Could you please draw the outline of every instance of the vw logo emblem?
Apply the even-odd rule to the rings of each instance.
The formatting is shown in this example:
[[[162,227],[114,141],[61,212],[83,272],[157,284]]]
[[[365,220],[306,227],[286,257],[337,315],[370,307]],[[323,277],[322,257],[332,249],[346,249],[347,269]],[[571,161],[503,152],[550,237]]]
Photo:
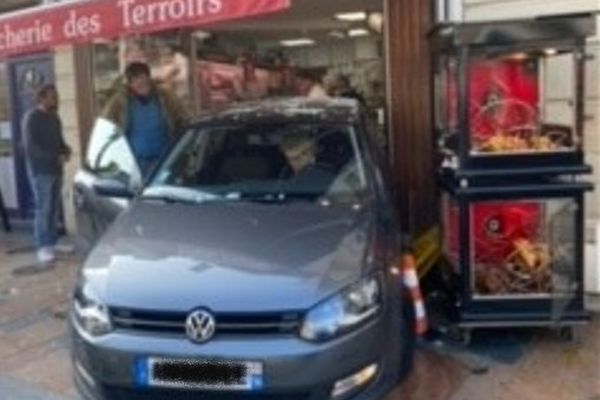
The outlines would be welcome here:
[[[216,331],[216,321],[212,314],[205,310],[198,310],[191,313],[186,320],[186,334],[191,341],[197,343],[204,343],[212,339]]]

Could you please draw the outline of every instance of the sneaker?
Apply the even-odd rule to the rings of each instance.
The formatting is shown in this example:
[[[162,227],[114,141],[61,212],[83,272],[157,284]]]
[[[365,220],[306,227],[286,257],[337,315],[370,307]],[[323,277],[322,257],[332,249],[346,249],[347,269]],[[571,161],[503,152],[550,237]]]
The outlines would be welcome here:
[[[63,244],[58,244],[54,246],[54,250],[56,253],[63,254],[73,254],[75,251],[75,246],[71,244],[65,243]]]
[[[51,248],[45,247],[40,249],[39,249],[37,253],[37,259],[40,264],[49,264],[55,261],[55,256],[54,252]]]

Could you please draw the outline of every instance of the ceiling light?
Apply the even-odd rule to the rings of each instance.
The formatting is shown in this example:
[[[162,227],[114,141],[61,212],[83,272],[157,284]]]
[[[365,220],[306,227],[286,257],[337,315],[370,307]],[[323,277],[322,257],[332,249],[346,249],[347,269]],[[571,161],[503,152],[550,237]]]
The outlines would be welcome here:
[[[548,48],[544,50],[544,54],[547,56],[554,56],[558,54],[558,50],[554,48]]]
[[[356,37],[360,37],[369,36],[369,32],[367,29],[363,28],[355,28],[357,29],[352,29],[348,31],[348,36],[351,37],[355,38]]]
[[[382,13],[378,12],[374,12],[374,13],[369,14],[368,18],[368,22],[367,22],[370,28],[374,31],[381,34],[383,30],[384,18]]]
[[[333,38],[340,39],[344,39],[346,36],[344,32],[342,31],[337,30],[329,32],[329,36]]]
[[[295,47],[310,46],[315,45],[316,42],[312,39],[308,38],[299,38],[297,39],[280,40],[280,44],[285,47]]]
[[[201,41],[207,40],[208,39],[212,36],[210,32],[209,32],[198,30],[193,33],[193,36],[197,39]]]
[[[511,54],[507,57],[513,60],[520,61],[528,59],[528,54],[524,52],[519,52]]]
[[[365,21],[367,18],[367,13],[363,11],[359,11],[361,12],[351,12],[339,13],[335,14],[335,19],[340,20],[338,21],[352,22]]]

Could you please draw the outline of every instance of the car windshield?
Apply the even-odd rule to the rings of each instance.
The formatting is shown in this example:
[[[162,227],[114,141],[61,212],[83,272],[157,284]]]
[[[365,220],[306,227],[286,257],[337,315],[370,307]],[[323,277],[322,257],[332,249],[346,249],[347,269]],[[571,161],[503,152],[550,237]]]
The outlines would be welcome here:
[[[286,123],[282,124],[271,124],[205,127],[188,132],[157,172],[141,197],[186,202],[225,201],[253,201],[276,202],[295,200],[311,201],[354,202],[360,201],[367,191],[367,178],[355,130],[351,125],[334,125]]]

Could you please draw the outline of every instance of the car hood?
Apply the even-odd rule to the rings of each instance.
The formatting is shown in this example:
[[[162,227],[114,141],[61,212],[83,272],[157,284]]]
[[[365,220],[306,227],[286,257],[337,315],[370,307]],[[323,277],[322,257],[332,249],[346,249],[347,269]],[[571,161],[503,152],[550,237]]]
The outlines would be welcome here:
[[[358,280],[367,267],[372,233],[371,211],[363,207],[340,207],[299,203],[272,205],[246,203],[226,204],[185,205],[138,203],[118,219],[90,255],[83,271],[85,280],[108,306],[155,310],[188,311],[202,306],[218,312],[252,312],[305,310]]]

